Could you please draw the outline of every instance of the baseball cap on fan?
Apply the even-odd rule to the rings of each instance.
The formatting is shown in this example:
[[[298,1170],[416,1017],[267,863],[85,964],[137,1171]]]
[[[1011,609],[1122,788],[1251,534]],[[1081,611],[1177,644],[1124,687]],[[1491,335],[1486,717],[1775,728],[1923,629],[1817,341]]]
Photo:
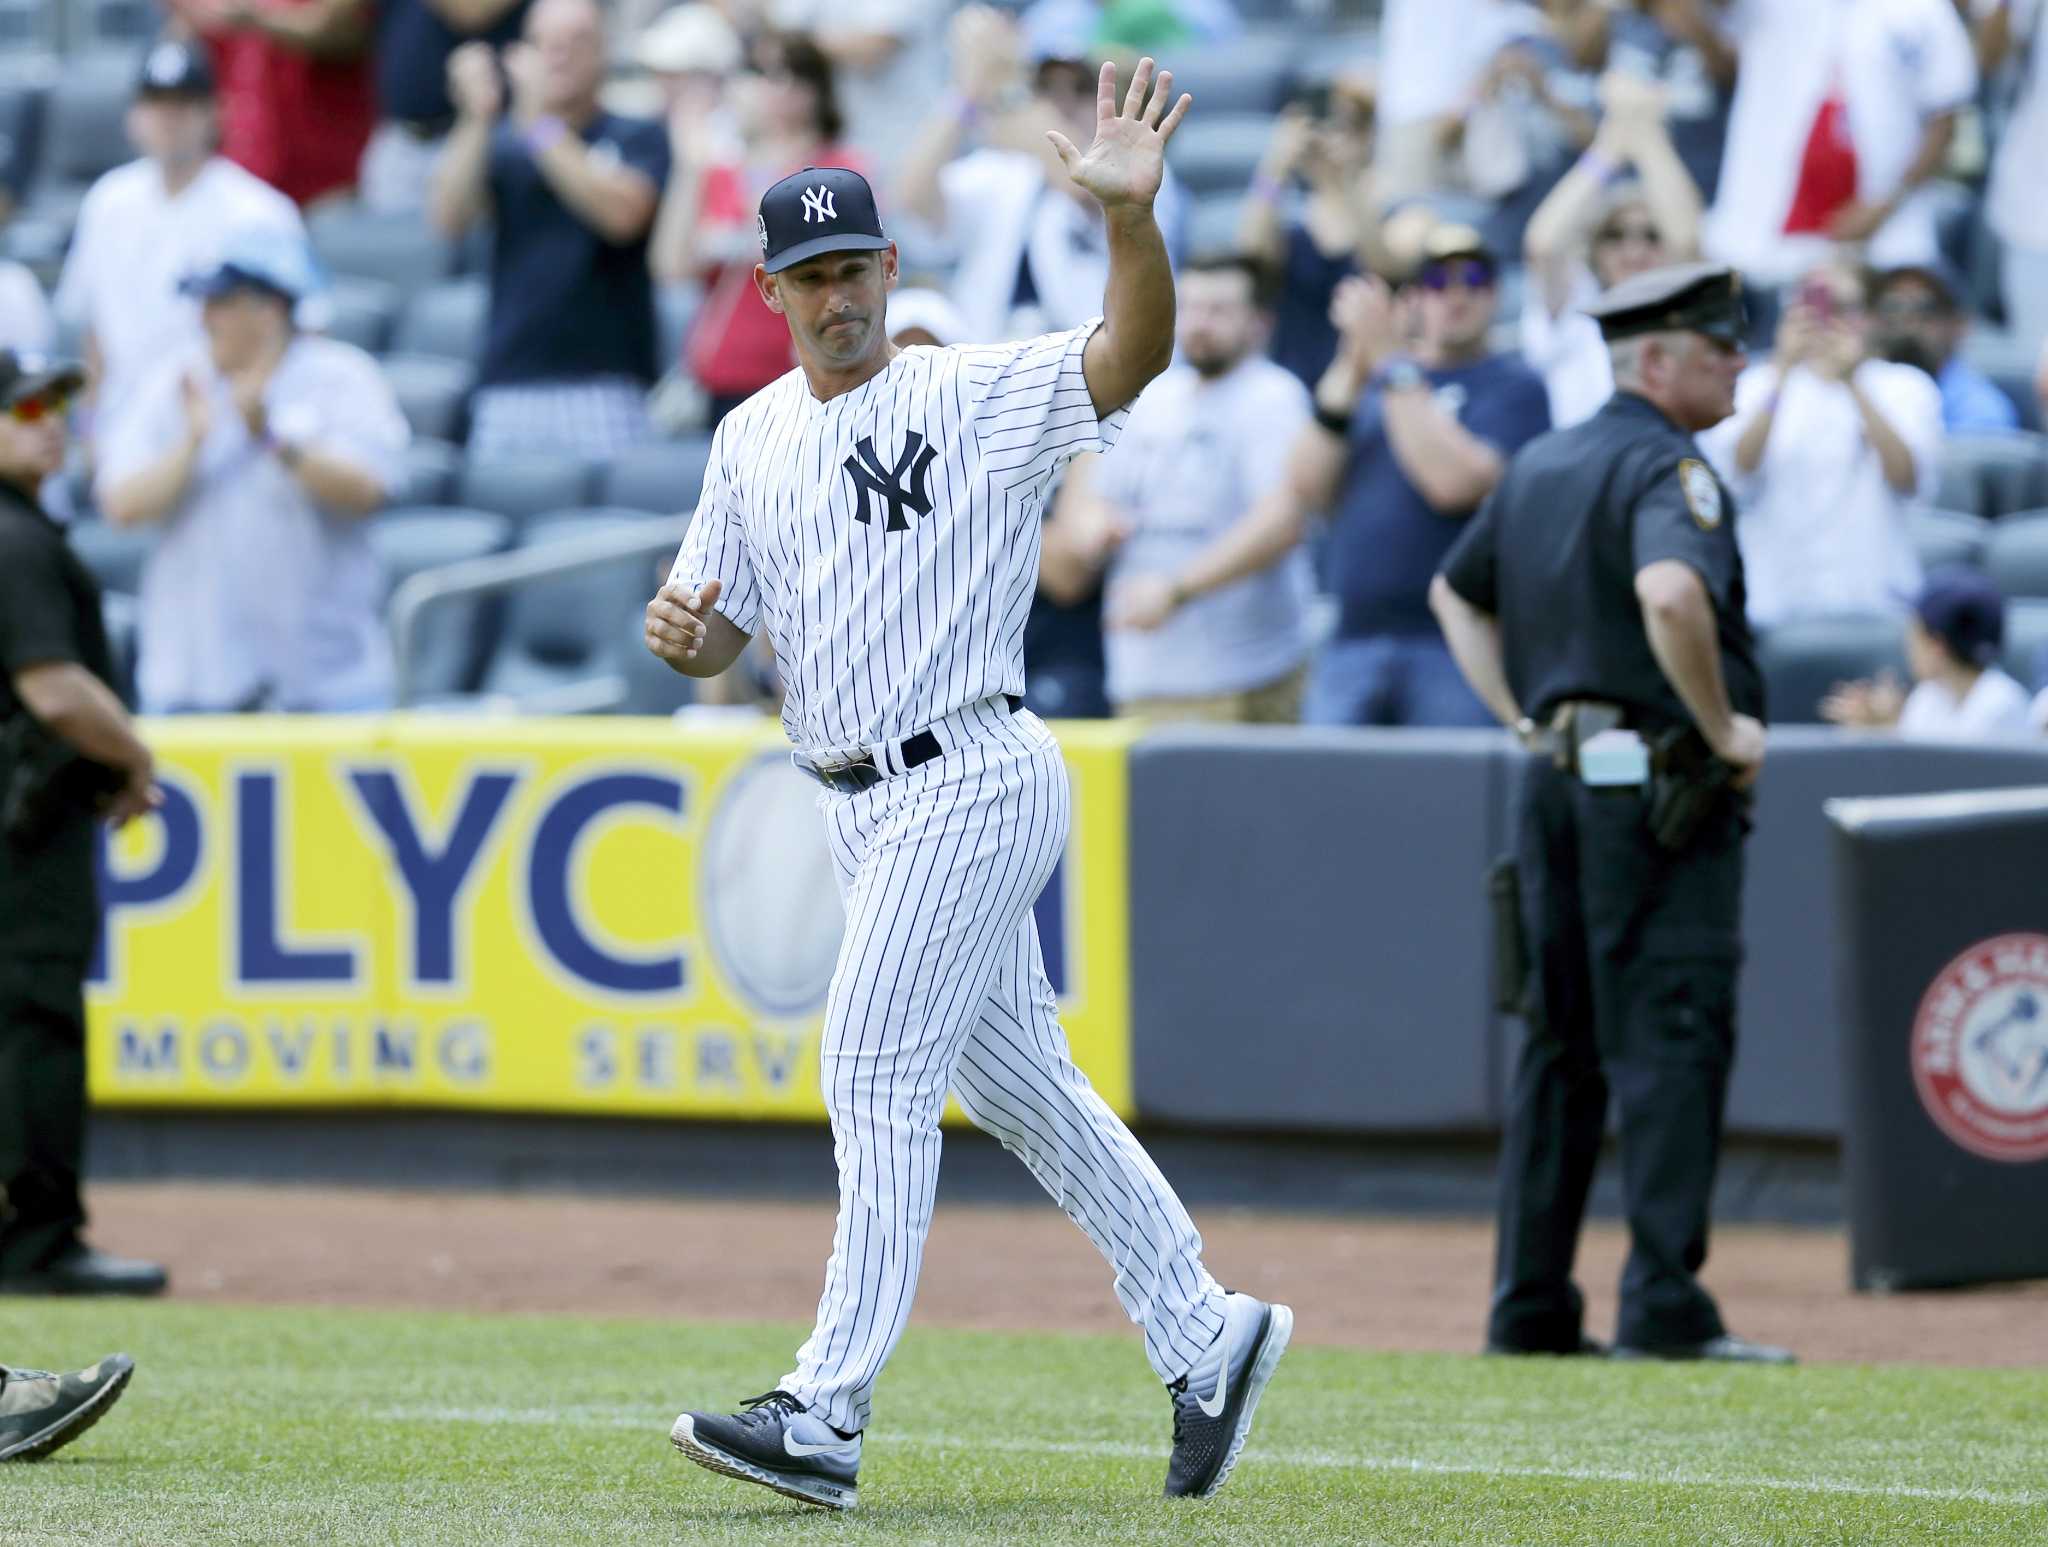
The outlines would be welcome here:
[[[773,274],[822,254],[837,251],[875,251],[891,245],[883,232],[872,189],[864,177],[848,168],[809,167],[774,184],[762,197],[758,215],[763,268]]]

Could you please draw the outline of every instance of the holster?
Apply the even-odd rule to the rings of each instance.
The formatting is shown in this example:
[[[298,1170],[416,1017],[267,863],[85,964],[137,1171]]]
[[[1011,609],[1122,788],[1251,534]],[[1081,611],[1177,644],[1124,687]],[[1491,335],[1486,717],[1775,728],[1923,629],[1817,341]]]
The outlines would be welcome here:
[[[1713,753],[1693,726],[1675,727],[1650,738],[1651,772],[1647,819],[1653,838],[1666,851],[1679,852],[1688,848],[1702,827],[1728,803],[1741,801],[1742,793],[1735,786],[1736,769]]]
[[[1530,964],[1524,922],[1521,909],[1518,865],[1513,857],[1496,859],[1486,875],[1493,929],[1495,1008],[1499,1013],[1514,1015],[1525,1014]]]
[[[20,851],[34,850],[44,844],[69,817],[95,812],[102,801],[119,791],[127,781],[120,770],[85,757],[23,710],[0,724],[0,836]]]

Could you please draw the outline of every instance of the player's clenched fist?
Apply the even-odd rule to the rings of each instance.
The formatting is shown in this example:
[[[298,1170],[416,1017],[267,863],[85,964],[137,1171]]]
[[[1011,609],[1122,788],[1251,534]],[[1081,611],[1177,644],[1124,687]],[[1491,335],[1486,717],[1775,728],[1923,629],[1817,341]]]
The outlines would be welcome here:
[[[672,580],[663,586],[646,608],[645,637],[649,651],[673,666],[694,658],[707,638],[706,618],[721,592],[722,582],[715,578],[696,588]]]

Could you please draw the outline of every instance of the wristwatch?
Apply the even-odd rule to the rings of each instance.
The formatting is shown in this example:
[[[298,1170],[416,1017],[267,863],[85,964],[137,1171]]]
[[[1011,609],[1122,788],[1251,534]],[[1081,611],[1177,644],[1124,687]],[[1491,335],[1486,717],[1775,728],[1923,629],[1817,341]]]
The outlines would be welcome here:
[[[1430,384],[1421,366],[1410,356],[1396,355],[1383,362],[1374,375],[1374,383],[1383,393],[1425,388]]]

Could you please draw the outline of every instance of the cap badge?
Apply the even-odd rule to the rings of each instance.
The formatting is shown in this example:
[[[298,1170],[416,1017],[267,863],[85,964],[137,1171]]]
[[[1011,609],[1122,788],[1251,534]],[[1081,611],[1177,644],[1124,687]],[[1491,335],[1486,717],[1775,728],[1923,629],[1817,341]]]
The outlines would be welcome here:
[[[815,220],[820,223],[826,223],[837,219],[833,190],[824,185],[804,190],[802,195],[803,215],[804,223],[808,224]]]
[[[1723,507],[1720,486],[1710,469],[1698,459],[1687,458],[1680,461],[1678,471],[1682,491],[1695,522],[1704,530],[1714,530],[1722,521]]]

